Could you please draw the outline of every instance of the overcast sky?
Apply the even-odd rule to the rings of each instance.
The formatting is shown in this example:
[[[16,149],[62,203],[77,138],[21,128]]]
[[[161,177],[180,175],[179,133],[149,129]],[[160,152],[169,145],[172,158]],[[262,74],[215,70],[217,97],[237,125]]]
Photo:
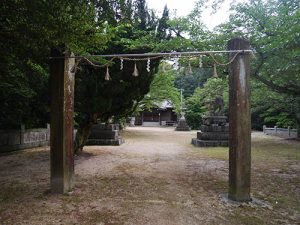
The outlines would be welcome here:
[[[172,11],[172,10],[176,9],[177,15],[178,16],[185,16],[191,12],[194,6],[194,2],[197,0],[147,0],[149,8],[153,8],[154,9],[158,11],[156,12],[162,12],[165,5],[167,4],[168,8]],[[213,14],[211,14],[211,9],[205,9],[203,13],[203,21],[209,29],[211,29],[217,25],[228,20],[229,13],[229,9],[231,0],[225,0],[220,9],[217,13]]]

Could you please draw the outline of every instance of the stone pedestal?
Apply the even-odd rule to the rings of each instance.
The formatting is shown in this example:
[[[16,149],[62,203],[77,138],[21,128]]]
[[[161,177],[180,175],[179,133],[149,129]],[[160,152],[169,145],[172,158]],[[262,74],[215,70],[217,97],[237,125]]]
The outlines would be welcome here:
[[[134,127],[135,125],[135,117],[130,117],[130,121],[129,125],[130,127]]]
[[[197,147],[216,147],[221,146],[226,147],[228,146],[229,130],[229,126],[227,122],[226,124],[227,118],[226,116],[207,116],[203,118],[203,124],[201,127],[201,131],[197,132],[197,138],[193,138],[191,143]]]
[[[182,116],[179,121],[177,127],[174,129],[177,131],[190,131],[190,128],[187,123],[184,116]]]
[[[111,124],[107,125],[103,124],[96,124],[92,126],[92,128],[91,133],[86,143],[86,145],[120,145],[124,143],[124,139],[120,136],[119,131],[119,125],[117,124]]]

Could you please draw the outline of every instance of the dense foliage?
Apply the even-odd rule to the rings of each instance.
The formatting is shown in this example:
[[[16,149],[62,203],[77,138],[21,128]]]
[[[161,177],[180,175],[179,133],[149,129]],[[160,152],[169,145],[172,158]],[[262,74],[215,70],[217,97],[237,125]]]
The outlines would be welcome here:
[[[206,1],[199,0],[188,17],[171,17],[167,6],[160,17],[147,8],[146,0],[97,0],[85,1],[65,0],[42,1],[34,0],[2,0],[0,7],[0,53],[0,103],[2,107],[0,113],[0,129],[15,128],[25,123],[26,127],[44,126],[49,120],[49,89],[48,85],[49,73],[49,52],[53,47],[63,51],[68,48],[76,54],[86,56],[95,63],[103,63],[103,59],[88,56],[92,54],[121,53],[138,53],[156,51],[172,51],[221,50],[226,49],[227,40],[238,36],[249,40],[255,53],[251,67],[251,91],[253,128],[261,129],[263,124],[270,126],[294,127],[298,126],[300,134],[300,28],[300,5],[298,0],[251,0],[247,3],[233,4],[229,22],[221,25],[211,32],[203,25],[201,15]],[[198,59],[192,59],[193,73],[187,73],[188,61],[181,59],[181,70],[165,72],[162,69],[158,70],[159,60],[151,60],[151,73],[146,71],[146,62],[137,62],[139,77],[132,77],[134,62],[124,61],[124,69],[120,71],[120,61],[116,60],[109,65],[111,80],[105,81],[106,68],[100,69],[84,64],[80,64],[76,75],[75,118],[79,130],[78,134],[83,136],[76,141],[78,149],[82,147],[89,130],[90,124],[97,120],[106,121],[111,118],[118,120],[129,115],[140,106],[147,107],[159,100],[167,99],[172,100],[178,111],[179,99],[178,89],[184,89],[189,124],[195,128],[199,127],[202,115],[206,112],[205,103],[211,96],[209,95],[221,87],[225,90],[227,68],[218,67],[219,78],[206,80],[211,76],[213,63],[210,57],[205,57],[203,62],[204,68],[198,68]],[[225,62],[227,55],[215,55],[217,60]]]
[[[249,40],[253,49],[257,52],[252,60],[253,61],[251,73],[252,78],[252,111],[255,124],[261,127],[264,123],[271,126],[277,125],[286,127],[287,126],[297,127],[300,129],[300,65],[300,36],[300,28],[299,24],[300,18],[300,5],[298,0],[271,0],[267,1],[259,0],[252,0],[248,3],[238,4],[233,7],[234,11],[230,18],[230,22],[219,27],[217,40],[223,39],[224,40],[238,35]]]
[[[188,18],[191,26],[185,26],[186,30],[193,42],[193,47],[204,49],[208,48],[219,49],[226,49],[227,41],[232,38],[237,37],[241,37],[249,40],[252,48],[255,52],[255,57],[252,58],[251,75],[252,124],[254,129],[262,129],[262,125],[288,127],[286,126],[297,127],[300,132],[300,69],[299,65],[300,39],[300,27],[298,26],[300,19],[300,5],[298,0],[272,0],[268,1],[258,0],[251,0],[247,3],[232,4],[232,9],[229,22],[221,24],[212,33],[202,28],[197,29],[194,25],[197,21],[201,20],[201,11],[204,7],[205,1],[199,0],[197,6]],[[226,61],[226,56],[217,56],[218,60]]]
[[[63,52],[67,47],[77,55],[83,55],[113,53],[135,53],[152,51],[161,38],[167,36],[163,21],[168,17],[166,8],[162,18],[158,18],[154,13],[148,10],[145,0],[138,0],[134,1],[128,0],[111,1],[107,0],[83,1],[22,1],[6,1],[1,4],[0,12],[3,17],[0,22],[1,32],[1,52],[7,52],[1,55],[1,63],[0,102],[3,108],[0,113],[0,128],[12,128],[17,127],[22,123],[28,127],[43,126],[49,121],[49,102],[48,79],[49,75],[48,66],[50,49],[55,48]],[[131,113],[136,103],[142,100],[145,94],[149,91],[149,87],[158,66],[158,60],[152,60],[151,65],[152,71],[148,73],[144,62],[138,62],[139,77],[133,77],[133,62],[124,62],[124,69],[120,71],[120,63],[116,62],[110,65],[111,81],[104,81],[105,69],[97,69],[85,64],[81,64],[76,75],[75,100],[75,118],[78,129],[77,136],[82,136],[76,146],[80,148],[83,145],[91,123],[97,120],[106,121],[110,118],[118,119]],[[88,57],[92,61],[96,63],[101,59]],[[160,30],[155,30],[160,23]]]
[[[94,68],[88,68],[85,66],[81,66],[82,71],[78,73],[76,81],[77,84],[75,101],[76,121],[78,124],[78,131],[76,137],[75,153],[81,150],[85,143],[86,138],[88,137],[91,125],[97,121],[106,122],[111,119],[117,121],[132,114],[138,106],[139,103],[150,90],[150,85],[158,68],[159,60],[152,59],[150,66],[152,71],[147,72],[146,67],[146,61],[132,62],[125,59],[123,65],[123,69],[120,71],[120,60],[113,61],[109,68],[111,79],[108,81],[104,81],[104,76],[106,72],[106,68],[98,70]],[[141,53],[153,51],[156,44],[160,42],[161,38],[166,36],[166,31],[161,27],[158,32],[156,29],[159,23],[167,17],[166,13],[159,19],[147,9],[146,1],[142,0],[136,1],[122,1],[108,2],[104,10],[102,3],[95,7],[103,7],[97,11],[106,12],[106,16],[100,15],[97,20],[99,24],[107,24],[108,29],[112,29],[113,33],[112,38],[107,42],[107,47],[104,52],[94,51],[89,53],[115,53],[119,54],[124,53]],[[139,76],[136,77],[132,76],[135,64],[138,70]]]
[[[150,86],[150,91],[145,95],[143,100],[139,102],[137,111],[147,110],[151,110],[149,109],[159,106],[162,102],[167,101],[169,101],[172,105],[174,107],[174,111],[178,113],[180,112],[180,93],[178,89],[174,86],[176,72],[172,69],[170,64],[163,62],[159,68],[159,70],[155,75],[153,80]]]
[[[194,67],[191,74],[185,74],[182,72],[178,72],[177,77],[176,75],[175,86],[179,89],[183,89],[183,96],[186,98],[192,96],[196,88],[203,87],[204,84],[209,77],[211,77],[212,73],[211,68],[206,69],[204,68],[200,68]]]
[[[193,129],[199,129],[201,124],[202,124],[202,120],[203,116],[207,114],[208,110],[208,104],[212,101],[218,96],[222,96],[224,100],[225,107],[225,114],[228,110],[228,80],[220,78],[209,78],[202,88],[197,88],[192,96],[187,99],[186,104],[187,108],[186,113],[186,118],[189,125]]]
[[[1,106],[0,117],[0,128],[7,128],[19,127],[21,123],[29,127],[45,125],[49,120],[48,67],[48,60],[50,48],[64,44],[70,47],[74,51],[84,51],[90,43],[98,43],[94,46],[105,46],[106,38],[102,38],[107,34],[91,34],[90,30],[95,27],[94,18],[94,9],[84,1],[61,1],[57,0],[49,1],[40,1],[36,0],[30,1],[23,0],[17,1],[6,0],[1,1],[0,10],[1,17],[0,22],[0,28],[1,32],[0,39],[0,60],[1,64],[0,69],[0,102]]]

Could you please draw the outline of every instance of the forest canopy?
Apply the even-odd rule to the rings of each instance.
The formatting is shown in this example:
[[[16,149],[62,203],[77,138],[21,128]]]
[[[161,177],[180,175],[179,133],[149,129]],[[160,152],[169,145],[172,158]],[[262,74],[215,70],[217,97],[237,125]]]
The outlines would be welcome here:
[[[77,55],[88,56],[94,54],[129,53],[217,50],[225,50],[229,38],[240,37],[249,40],[255,56],[252,60],[251,71],[252,124],[254,129],[261,129],[263,125],[288,127],[300,127],[300,25],[300,8],[298,0],[251,0],[244,3],[233,3],[229,21],[221,24],[211,31],[206,28],[203,22],[202,14],[207,2],[202,0],[197,1],[192,12],[184,17],[172,16],[166,6],[161,15],[148,8],[146,0],[95,0],[91,1],[59,0],[46,1],[32,0],[3,0],[0,6],[0,53],[0,98],[0,129],[18,128],[23,123],[29,128],[45,126],[49,121],[50,113],[49,102],[49,60],[50,50],[54,48],[64,51],[66,47]],[[183,89],[188,113],[194,117],[188,117],[188,121],[194,128],[198,128],[199,117],[204,109],[201,100],[203,91],[214,87],[207,83],[212,72],[213,62],[206,57],[203,62],[203,68],[197,68],[197,62],[191,62],[193,69],[192,73],[171,70],[165,73],[159,70],[160,60],[152,60],[150,74],[146,70],[146,62],[136,63],[140,76],[132,77],[134,62],[126,62],[125,70],[120,71],[120,62],[116,62],[110,66],[110,81],[105,80],[105,70],[81,64],[76,75],[75,100],[75,122],[78,129],[87,129],[94,120],[106,121],[110,118],[121,119],[133,113],[140,103],[150,105],[152,96],[159,99],[172,98],[177,106],[179,89]],[[228,73],[226,68],[217,66],[220,81],[226,82]],[[220,61],[227,61],[227,55],[215,56]],[[169,90],[163,91],[159,89],[167,83]],[[101,59],[89,57],[93,62],[100,63]],[[182,67],[187,69],[187,62],[182,60]]]

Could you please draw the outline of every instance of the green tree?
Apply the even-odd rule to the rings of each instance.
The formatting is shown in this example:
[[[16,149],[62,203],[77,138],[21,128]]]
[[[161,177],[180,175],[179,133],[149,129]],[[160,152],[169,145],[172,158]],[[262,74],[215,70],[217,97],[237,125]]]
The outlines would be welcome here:
[[[152,82],[151,83],[150,87],[150,91],[146,94],[141,102],[139,102],[139,111],[141,110],[148,109],[148,110],[156,106],[164,101],[171,101],[173,106],[174,106],[176,113],[180,113],[180,94],[179,90],[175,87],[174,83],[175,79],[175,71],[171,69],[169,64],[168,64],[164,62],[160,65],[158,73],[156,73]]]
[[[193,95],[187,99],[186,104],[187,108],[186,113],[186,118],[189,125],[190,126],[194,129],[199,129],[199,128],[202,123],[202,117],[208,113],[208,109],[207,107],[208,103],[215,99],[218,96],[222,96],[224,100],[225,106],[225,111],[228,111],[228,79],[220,78],[209,78],[202,88],[196,88],[196,89]]]
[[[147,73],[146,66],[146,61],[133,62],[124,59],[123,70],[120,71],[120,59],[111,64],[109,68],[111,77],[110,81],[104,81],[104,76],[107,69],[86,68],[86,66],[81,66],[81,70],[76,77],[76,82],[77,86],[75,92],[76,96],[75,100],[75,108],[77,115],[75,119],[78,125],[78,130],[75,143],[75,153],[79,153],[82,149],[89,134],[92,123],[94,123],[98,120],[106,122],[112,117],[116,120],[129,116],[137,108],[138,104],[150,90],[150,86],[159,65],[159,60],[151,60],[151,71]],[[158,19],[153,17],[148,11],[144,0],[138,0],[126,6],[135,8],[133,10],[122,8],[127,12],[133,12],[132,16],[118,11],[123,16],[121,20],[112,16],[107,18],[113,18],[112,24],[115,24],[113,29],[114,35],[108,43],[106,51],[95,51],[96,54],[102,53],[138,53],[151,52],[158,41],[155,31],[157,27],[152,24],[158,24]],[[108,11],[116,14],[115,9],[120,7],[115,2]],[[139,72],[139,77],[132,76],[135,62]],[[104,23],[110,24],[110,21],[105,20]],[[97,57],[91,60],[98,61]],[[130,18],[135,18],[131,22]],[[126,14],[129,18],[125,18]],[[102,73],[102,77],[98,76]]]
[[[252,121],[252,128],[259,130],[262,130],[262,125],[266,125],[270,127],[276,126],[281,127],[287,128],[288,126],[292,127],[296,127],[297,122],[296,122],[294,114],[295,114],[294,110],[296,109],[298,112],[300,105],[296,98],[293,97],[286,94],[280,94],[272,90],[260,82],[258,81],[253,81],[252,84],[251,105]]]
[[[162,14],[162,16],[158,22],[157,31],[157,38],[161,40],[164,39],[169,40],[171,36],[171,34],[169,30],[170,27],[168,23],[170,21],[169,14],[169,10],[166,5]]]
[[[4,107],[0,114],[0,124],[2,128],[18,126],[21,122],[29,126],[38,126],[49,121],[48,68],[48,58],[50,49],[65,46],[78,55],[86,56],[96,63],[104,63],[103,59],[88,57],[92,54],[121,53],[136,53],[149,52],[154,49],[159,38],[155,37],[158,20],[154,13],[148,10],[145,0],[125,0],[111,1],[107,0],[81,1],[68,0],[63,2],[58,0],[50,1],[22,1],[3,1],[0,7],[1,18],[0,23],[1,30],[0,41],[0,49],[7,54],[1,54],[0,101]],[[119,60],[110,65],[111,81],[104,81],[105,68],[100,70],[87,65],[81,64],[76,75],[75,97],[76,123],[79,128],[77,135],[82,137],[77,149],[81,148],[88,133],[88,125],[97,119],[104,121],[111,117],[120,118],[131,113],[136,103],[142,100],[144,96],[149,90],[150,85],[158,66],[159,60],[152,60],[151,65],[152,71],[148,74],[145,62],[136,62],[141,76],[137,77],[131,76],[134,66],[132,61],[124,61],[124,68],[121,72]],[[62,47],[59,51],[65,51]]]
[[[192,96],[196,88],[201,88],[207,80],[210,76],[211,78],[212,73],[211,69],[203,68],[198,68],[194,67],[192,71],[193,71],[192,74],[185,74],[185,72],[179,72],[176,77],[175,84],[175,86],[179,89],[183,89],[183,96],[186,98]]]
[[[300,60],[299,56],[300,52],[300,40],[299,36],[300,30],[298,23],[300,20],[300,5],[298,0],[273,0],[267,1],[257,0],[253,0],[248,3],[234,5],[234,12],[230,17],[230,22],[221,26],[218,31],[223,34],[222,38],[235,35],[241,36],[249,40],[253,49],[256,51],[256,58],[252,58],[252,68],[251,76],[279,94],[277,95],[278,101],[275,105],[270,105],[269,112],[274,111],[278,112],[279,108],[283,109],[282,113],[289,111],[289,117],[293,117],[297,123],[298,129],[298,133],[300,136],[300,111],[298,102],[300,102]],[[285,107],[281,98],[292,99],[285,101]],[[269,105],[265,97],[265,105]],[[291,105],[289,102],[295,102]]]
[[[22,0],[18,1],[4,0],[1,1],[0,10],[1,17],[0,22],[0,53],[1,51],[0,59],[1,63],[0,72],[0,103],[3,107],[0,113],[0,128],[11,128],[18,127],[22,123],[29,127],[45,125],[49,120],[48,67],[48,60],[50,48],[64,44],[76,52],[81,52],[85,51],[91,42],[96,47],[102,48],[105,44],[108,35],[100,32],[90,32],[93,30],[101,30],[101,27],[96,29],[95,23],[94,8],[89,2],[70,0],[66,1],[52,0],[54,1]]]

